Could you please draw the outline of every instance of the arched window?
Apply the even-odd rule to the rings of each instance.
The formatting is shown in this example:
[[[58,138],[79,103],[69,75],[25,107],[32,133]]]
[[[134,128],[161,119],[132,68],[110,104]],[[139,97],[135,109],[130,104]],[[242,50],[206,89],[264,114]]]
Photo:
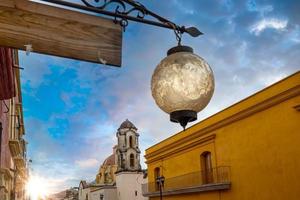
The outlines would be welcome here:
[[[134,159],[134,154],[130,154],[130,167],[133,168],[134,166],[134,161],[135,157]]]
[[[157,178],[160,177],[160,168],[158,167],[157,166],[154,170],[154,175],[155,187],[155,191],[158,191],[159,189],[159,182],[157,182]]]
[[[133,140],[132,136],[129,136],[129,145],[131,149],[133,146]]]
[[[213,181],[213,172],[211,158],[211,152],[205,151],[207,152],[203,152],[200,157],[201,161],[201,165],[202,179],[203,184],[212,183]]]
[[[121,168],[124,168],[124,164],[125,166],[124,162],[124,158],[123,154],[120,154],[120,158],[122,158],[120,160]]]

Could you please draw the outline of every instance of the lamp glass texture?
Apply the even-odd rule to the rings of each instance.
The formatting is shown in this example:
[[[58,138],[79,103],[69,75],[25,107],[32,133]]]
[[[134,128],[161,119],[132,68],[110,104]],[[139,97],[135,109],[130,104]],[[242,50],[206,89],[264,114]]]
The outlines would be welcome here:
[[[202,58],[193,53],[191,48],[191,52],[185,51],[173,52],[171,53],[159,63],[152,76],[151,87],[153,97],[157,105],[165,112],[171,114],[172,112],[185,110],[198,112],[205,108],[209,102],[214,92],[214,78],[213,73],[208,63]]]

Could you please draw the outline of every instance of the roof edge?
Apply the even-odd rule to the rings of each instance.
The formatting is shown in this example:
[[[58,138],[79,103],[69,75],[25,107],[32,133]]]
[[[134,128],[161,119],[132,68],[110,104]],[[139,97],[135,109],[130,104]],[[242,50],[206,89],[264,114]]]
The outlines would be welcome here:
[[[215,126],[224,121],[233,117],[239,117],[235,115],[242,113],[244,118],[250,115],[254,112],[258,112],[257,109],[252,109],[252,113],[249,109],[253,108],[258,105],[260,105],[259,110],[261,111],[264,107],[260,104],[265,104],[267,107],[268,100],[272,100],[276,97],[279,98],[277,103],[281,102],[288,98],[279,99],[287,94],[290,97],[300,94],[300,71],[298,71],[293,74],[263,89],[220,111],[199,122],[188,128],[184,131],[181,131],[161,141],[146,149],[145,152],[146,152],[145,157],[146,159],[150,157],[157,152],[166,147],[171,148],[172,144],[179,145],[176,143],[185,142],[181,139],[183,139],[194,134],[194,138],[197,131],[197,138],[199,135],[199,133],[210,131],[208,127]],[[218,128],[226,125],[229,123],[224,123],[217,127]],[[290,96],[285,92],[292,93]],[[171,143],[170,139],[173,139]],[[271,106],[276,105],[272,104]]]

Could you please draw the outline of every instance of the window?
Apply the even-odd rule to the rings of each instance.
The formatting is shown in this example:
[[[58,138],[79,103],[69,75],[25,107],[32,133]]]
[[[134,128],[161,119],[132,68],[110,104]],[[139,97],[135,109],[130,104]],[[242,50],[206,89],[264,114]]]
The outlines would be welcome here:
[[[108,172],[105,172],[104,175],[104,183],[107,183],[108,181]]]
[[[207,152],[203,152],[200,157],[201,157],[201,164],[202,180],[203,184],[212,183],[213,181],[213,172],[211,158],[211,152],[205,151]]]
[[[129,138],[129,145],[131,149],[133,146],[133,139],[131,135]]]
[[[100,194],[100,200],[104,200],[104,195],[102,194]]]
[[[124,167],[124,158],[123,154],[120,154],[120,165],[123,170]]]
[[[130,167],[133,168],[134,166],[134,154],[130,154]]]
[[[84,199],[88,200],[88,194],[86,194],[86,198]]]
[[[155,186],[155,190],[158,191],[159,189],[159,182],[157,182],[157,178],[160,177],[160,168],[158,167],[157,166],[154,170],[154,176]]]
[[[15,115],[16,119],[15,120],[15,128],[17,133],[16,134],[17,139],[21,138],[20,137],[19,133],[20,125],[20,116],[19,115]]]
[[[135,191],[135,196],[137,196],[137,191]]]

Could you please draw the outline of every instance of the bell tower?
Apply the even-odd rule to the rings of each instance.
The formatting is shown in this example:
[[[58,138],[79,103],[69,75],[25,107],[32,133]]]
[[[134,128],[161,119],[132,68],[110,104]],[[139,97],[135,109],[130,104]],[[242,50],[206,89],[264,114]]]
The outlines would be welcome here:
[[[116,135],[118,139],[118,143],[116,151],[118,160],[118,165],[117,172],[126,172],[141,171],[140,158],[140,154],[139,143],[138,139],[139,135],[137,132],[137,128],[135,127],[133,123],[126,119],[120,126],[117,131]]]

